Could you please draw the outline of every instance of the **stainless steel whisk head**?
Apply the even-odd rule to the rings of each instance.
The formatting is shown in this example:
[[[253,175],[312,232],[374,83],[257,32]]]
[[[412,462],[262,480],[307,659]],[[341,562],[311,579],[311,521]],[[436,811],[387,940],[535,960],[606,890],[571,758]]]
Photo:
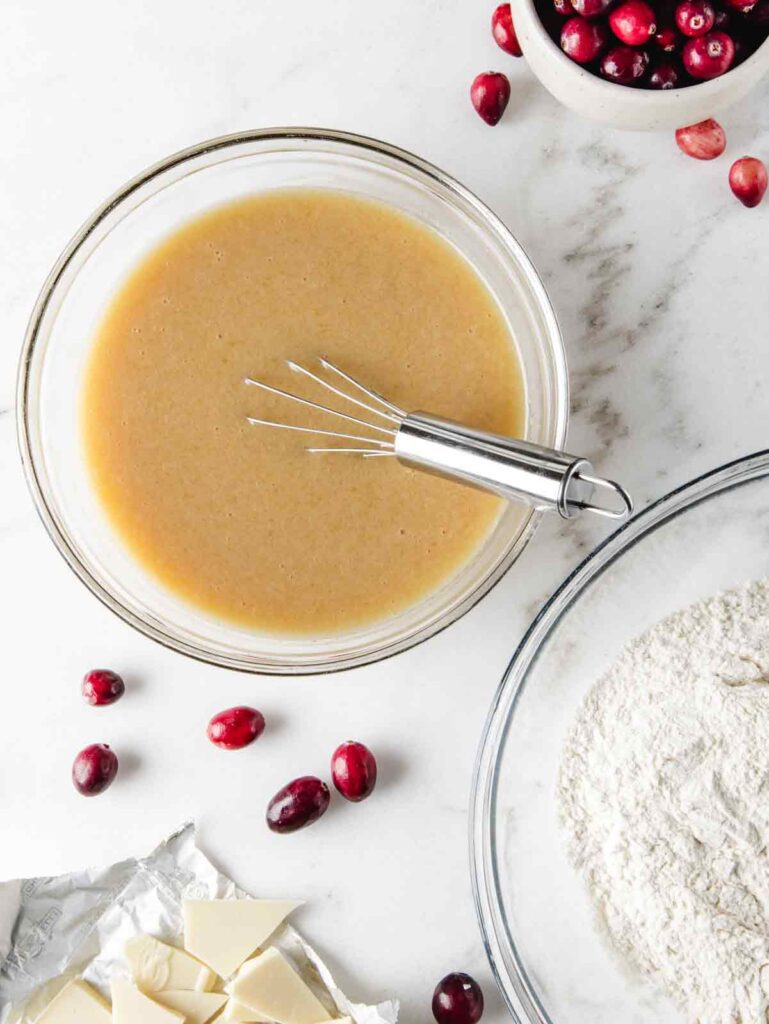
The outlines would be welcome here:
[[[557,510],[563,518],[572,518],[584,510],[615,520],[625,520],[632,511],[632,499],[619,483],[596,476],[588,460],[521,440],[478,430],[422,412],[407,412],[326,359],[319,358],[320,367],[330,376],[330,380],[289,359],[288,367],[340,399],[368,413],[370,418],[350,414],[252,378],[245,378],[245,383],[355,426],[336,430],[297,425],[256,417],[248,417],[249,423],[344,441],[356,444],[311,446],[305,449],[312,454],[331,453],[357,454],[365,458],[396,457],[401,463],[487,490],[509,500],[522,501],[536,508]],[[613,501],[610,505],[592,502],[595,492]],[[366,435],[357,432],[360,427],[370,432]]]

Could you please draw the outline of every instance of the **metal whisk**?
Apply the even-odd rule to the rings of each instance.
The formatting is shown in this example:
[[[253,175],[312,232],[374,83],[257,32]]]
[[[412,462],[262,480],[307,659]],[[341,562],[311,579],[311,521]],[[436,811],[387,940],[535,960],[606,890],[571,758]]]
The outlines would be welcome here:
[[[509,500],[521,501],[537,508],[555,510],[567,520],[585,510],[614,520],[625,520],[632,511],[632,499],[619,483],[596,476],[588,460],[517,439],[478,430],[425,413],[404,410],[322,357],[319,365],[331,376],[330,380],[290,360],[287,367],[343,400],[379,418],[379,422],[353,415],[247,377],[245,383],[354,425],[346,431],[300,426],[249,416],[249,423],[331,438],[356,444],[307,447],[306,452],[358,454],[364,458],[396,457],[401,463],[487,490]],[[607,504],[593,503],[595,494],[607,497]],[[367,434],[358,433],[358,428],[365,428]]]

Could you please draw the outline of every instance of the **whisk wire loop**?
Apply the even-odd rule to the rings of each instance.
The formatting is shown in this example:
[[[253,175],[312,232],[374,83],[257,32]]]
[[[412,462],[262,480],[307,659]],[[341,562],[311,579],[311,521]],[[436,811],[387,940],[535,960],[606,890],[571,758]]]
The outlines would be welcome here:
[[[308,369],[293,361],[288,361],[287,365],[292,371],[305,376],[344,400],[353,404],[375,415],[382,417],[399,426],[405,415],[393,415],[392,413],[383,411],[344,392]],[[322,361],[322,364],[344,376],[349,382],[354,384],[367,394],[372,394],[351,378],[339,371],[330,363]]]
[[[372,432],[386,435],[386,439],[336,430],[288,424],[262,418],[248,417],[250,423],[356,443],[352,445],[315,445],[305,450],[313,454],[347,453],[365,458],[397,457],[400,463],[490,491],[508,500],[522,500],[536,508],[554,510],[568,520],[583,510],[621,522],[632,513],[632,499],[620,484],[595,475],[588,460],[519,439],[492,434],[421,412],[408,413],[324,358],[319,359],[320,367],[355,391],[356,395],[292,360],[287,367],[339,398],[393,425],[386,427],[248,377],[244,383]]]
[[[370,423],[360,418],[349,415],[340,411],[288,392],[276,387],[251,378],[245,378],[245,383],[259,388],[272,394],[285,398],[302,405],[356,424],[360,426],[386,434],[394,438],[396,434],[395,430]],[[288,425],[270,421],[267,425],[283,427]],[[326,434],[334,432],[321,431]]]

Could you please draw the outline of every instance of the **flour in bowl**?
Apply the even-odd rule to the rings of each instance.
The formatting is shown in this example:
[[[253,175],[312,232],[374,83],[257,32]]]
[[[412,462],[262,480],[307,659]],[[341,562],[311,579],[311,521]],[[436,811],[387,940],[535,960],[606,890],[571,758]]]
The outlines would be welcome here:
[[[565,743],[559,779],[559,805],[573,863],[585,880],[598,913],[614,945],[636,968],[681,1004],[690,1019],[706,1024],[766,1024],[769,1001],[769,580],[763,580],[702,601],[663,620],[627,646],[608,672],[594,684]]]

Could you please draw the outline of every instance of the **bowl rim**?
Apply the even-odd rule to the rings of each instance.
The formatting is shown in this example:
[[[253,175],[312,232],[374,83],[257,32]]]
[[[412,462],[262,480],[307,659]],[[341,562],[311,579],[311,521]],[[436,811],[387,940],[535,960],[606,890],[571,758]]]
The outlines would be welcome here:
[[[672,489],[626,521],[575,567],[540,608],[517,646],[494,695],[479,742],[471,789],[468,836],[472,892],[483,944],[498,987],[516,1024],[555,1024],[544,1009],[519,954],[498,896],[500,884],[496,854],[496,828],[494,818],[502,752],[519,697],[523,693],[528,675],[546,641],[586,589],[635,544],[681,514],[714,496],[769,475],[769,447],[724,463]]]
[[[60,555],[96,598],[126,623],[168,649],[182,653],[198,661],[243,672],[287,676],[321,675],[379,662],[418,645],[447,628],[473,608],[504,576],[533,536],[542,514],[534,508],[527,513],[518,535],[488,574],[450,609],[405,637],[397,638],[362,654],[352,651],[328,664],[311,661],[266,664],[247,657],[228,655],[176,635],[129,608],[81,560],[51,504],[36,465],[30,419],[30,384],[37,339],[45,316],[59,284],[83,246],[112,211],[149,182],[188,161],[244,144],[295,141],[345,146],[386,157],[420,173],[475,210],[521,266],[553,343],[549,350],[553,376],[553,448],[564,447],[569,417],[569,387],[565,348],[557,316],[541,278],[529,256],[503,221],[474,193],[442,169],[403,148],[364,135],[316,127],[290,126],[247,130],[214,137],[176,151],[139,172],[97,207],[67,243],[43,282],[29,318],[20,355],[16,392],[17,442],[26,481],[38,515]]]
[[[759,64],[763,65],[764,73],[769,69],[769,37],[743,62],[720,76],[688,86],[669,90],[653,90],[622,86],[623,92],[618,95],[616,83],[606,81],[570,59],[556,44],[545,28],[533,0],[512,0],[513,7],[524,4],[531,14],[531,28],[545,45],[563,73],[573,75],[594,91],[595,95],[616,100],[621,97],[623,101],[639,109],[656,106],[662,103],[669,105],[686,97],[696,96],[703,101],[711,96],[716,97],[720,96],[728,79],[737,89],[743,79],[750,79]]]

